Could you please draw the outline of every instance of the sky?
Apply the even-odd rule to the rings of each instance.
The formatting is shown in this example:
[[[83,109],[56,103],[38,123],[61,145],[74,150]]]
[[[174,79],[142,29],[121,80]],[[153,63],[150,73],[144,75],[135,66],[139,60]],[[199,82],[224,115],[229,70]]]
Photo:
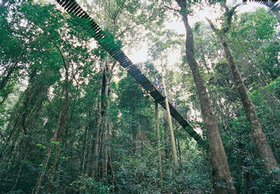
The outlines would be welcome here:
[[[191,25],[199,21],[206,21],[205,18],[206,17],[207,17],[212,20],[216,19],[218,17],[218,13],[215,13],[217,9],[217,7],[215,11],[215,8],[211,8],[211,10],[208,6],[208,9],[199,10],[199,11],[190,18],[190,23]],[[148,58],[148,47],[147,43],[143,43],[143,44],[141,47],[141,48],[131,52],[130,55],[128,52],[128,57],[135,63],[141,63],[145,62]],[[171,29],[178,33],[179,34],[185,34],[185,28],[183,23],[181,19],[176,18],[172,15],[170,15],[171,19],[172,22],[170,22],[166,23],[166,29]],[[173,59],[171,59],[170,63],[174,63],[176,62],[175,59],[181,57],[173,53]]]
[[[206,17],[212,20],[213,22],[218,16],[219,18],[219,12],[216,11],[220,9],[217,7],[211,7],[207,6],[202,9],[197,8],[196,14],[193,15],[190,19],[190,21],[191,25],[197,22],[198,21],[206,21],[205,18]],[[132,61],[134,64],[146,62],[148,58],[148,47],[147,43],[143,42],[142,46],[138,49],[133,50],[135,51],[130,52],[126,52],[128,56]],[[166,23],[166,28],[168,29],[172,29],[178,33],[181,34],[185,34],[185,31],[183,23],[180,19],[179,22],[176,18],[172,19],[172,22]],[[254,10],[256,6],[260,6],[259,4],[255,3],[251,3],[248,5],[242,5],[237,9],[241,12]],[[232,6],[234,5],[242,2],[242,0],[227,0],[227,4],[228,6]],[[3,1],[4,0],[0,0],[0,7]],[[171,61],[171,63],[175,63],[175,59]],[[174,58],[178,58],[178,56],[174,56]],[[172,15],[170,15],[170,17],[175,17]]]
[[[211,7],[211,8],[208,6],[203,8],[205,9],[199,10],[190,18],[190,23],[191,25],[199,21],[206,22],[206,17],[213,21],[214,21],[220,16],[219,9],[218,7]],[[141,47],[141,48],[135,50],[127,54],[130,59],[131,59],[133,63],[137,64],[138,63],[142,63],[148,60],[148,47],[147,43],[143,43]],[[179,21],[174,18],[172,22],[166,23],[166,28],[175,30],[177,33],[181,34],[185,34],[185,30],[183,22],[180,19]],[[240,12],[240,13],[248,11],[254,11],[256,8],[261,6],[260,4],[251,2],[247,4],[239,7],[238,7],[236,11]],[[242,0],[227,0],[227,7],[231,7],[237,4],[242,3]],[[179,57],[177,55],[173,53],[173,60],[170,61],[170,63],[175,63],[175,59]],[[171,15],[170,17],[175,17]]]

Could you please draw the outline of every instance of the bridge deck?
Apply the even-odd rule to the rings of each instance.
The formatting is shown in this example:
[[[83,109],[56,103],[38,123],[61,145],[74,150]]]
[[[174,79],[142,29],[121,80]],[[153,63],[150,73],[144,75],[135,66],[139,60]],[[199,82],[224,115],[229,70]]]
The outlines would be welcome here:
[[[75,0],[56,0],[68,13],[83,19],[88,20],[89,24],[91,27],[91,34],[97,41],[115,60],[119,62],[122,67],[153,97],[155,101],[161,105],[165,110],[166,108],[165,101],[164,103],[165,98],[155,87],[147,78],[132,62],[123,52],[120,47],[116,44],[113,38],[110,34],[106,34],[90,16],[77,4]],[[194,138],[199,144],[203,144],[204,140],[196,133],[190,125],[173,106],[169,103],[170,112],[172,117],[179,122],[182,127],[188,132],[190,136]]]

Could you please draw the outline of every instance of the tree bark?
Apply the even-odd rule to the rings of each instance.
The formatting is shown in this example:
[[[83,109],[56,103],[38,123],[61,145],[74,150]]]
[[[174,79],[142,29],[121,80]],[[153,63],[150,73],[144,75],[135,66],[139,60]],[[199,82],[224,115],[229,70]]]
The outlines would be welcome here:
[[[102,123],[102,116],[101,111],[102,107],[101,104],[102,98],[101,100],[102,94],[102,88],[104,72],[104,68],[102,68],[100,74],[97,99],[96,122],[96,128],[95,126],[96,131],[94,137],[92,149],[92,156],[93,158],[91,164],[92,165],[91,176],[96,178],[98,175],[97,176],[98,170],[99,153],[100,141],[100,131]]]
[[[209,19],[208,21],[212,29],[220,39],[222,47],[223,47],[225,54],[233,76],[234,82],[236,86],[238,92],[246,115],[247,120],[251,123],[251,134],[257,151],[257,155],[264,161],[264,165],[269,175],[274,169],[279,168],[279,166],[276,160],[269,144],[262,129],[262,127],[260,123],[253,103],[251,99],[243,82],[242,78],[233,58],[231,51],[225,39],[225,34],[221,31],[218,32],[211,21]]]
[[[55,133],[56,133],[55,143],[56,143],[55,147],[55,151],[53,155],[53,162],[50,167],[49,172],[50,173],[49,175],[47,191],[49,193],[53,192],[52,191],[52,187],[55,175],[56,170],[56,166],[58,161],[60,151],[61,141],[63,137],[65,130],[65,125],[67,121],[67,115],[69,108],[69,89],[70,85],[69,76],[69,66],[66,62],[60,50],[59,51],[63,60],[63,64],[65,71],[65,83],[63,87],[64,98],[62,108],[60,112],[56,129]]]
[[[115,66],[114,62],[112,68],[109,67],[109,62],[110,61],[106,60],[103,65],[101,70],[100,85],[98,98],[99,97],[98,101],[97,116],[96,118],[97,122],[97,131],[95,137],[95,141],[93,149],[94,151],[94,159],[92,165],[92,171],[91,175],[99,180],[107,181],[107,179],[109,160],[108,156],[109,152],[108,147],[109,127],[108,114],[109,104],[110,84],[112,76],[111,69]]]
[[[63,135],[64,131],[64,127],[67,119],[68,105],[68,91],[64,91],[67,93],[65,98],[63,106],[59,116],[57,127],[56,132],[55,130],[56,136],[55,141],[56,145],[55,146],[55,150],[53,154],[53,161],[51,165],[50,166],[49,173],[50,173],[49,177],[49,181],[47,189],[47,192],[50,193],[52,192],[52,188],[54,177],[55,177],[56,167],[58,161],[60,150],[61,142]]]
[[[5,70],[5,71],[1,76],[2,78],[0,82],[0,90],[2,90],[5,86],[9,80],[11,76],[14,72],[17,66],[17,63],[14,63],[10,68]]]
[[[70,85],[69,76],[69,66],[64,57],[60,49],[56,44],[55,46],[58,50],[61,56],[63,62],[62,64],[64,68],[65,72],[65,82],[63,87],[63,91],[62,93],[64,98],[61,110],[58,117],[56,129],[55,128],[54,134],[51,140],[50,144],[46,157],[43,168],[40,174],[35,187],[35,192],[36,194],[40,192],[41,185],[46,171],[47,166],[49,165],[49,161],[52,156],[51,153],[52,153],[52,149],[55,148],[55,150],[53,153],[53,161],[49,169],[48,185],[46,189],[47,193],[52,193],[52,189],[53,181],[55,176],[56,166],[57,164],[60,151],[61,140],[62,140],[64,134],[64,130],[67,119],[67,114],[69,107],[68,108],[69,100],[69,83]]]
[[[87,127],[86,125],[85,130],[83,136],[83,143],[82,148],[81,155],[80,159],[81,157],[80,171],[83,175],[84,174],[86,170],[86,159],[87,149],[88,137],[89,125],[88,127],[89,120],[87,123]],[[90,113],[88,113],[87,118],[89,118]]]
[[[203,79],[200,74],[197,62],[194,55],[194,44],[192,30],[188,22],[188,17],[186,0],[176,0],[179,5],[181,9],[181,13],[185,27],[186,31],[186,53],[187,61],[191,69],[198,92],[198,96],[200,101],[201,108],[203,120],[207,131],[207,135],[209,143],[210,153],[213,170],[214,186],[215,193],[236,193],[232,179],[223,144],[221,139],[219,130],[217,122],[213,112],[205,84]]]
[[[6,141],[7,141],[3,154],[8,156],[6,164],[8,169],[10,165],[16,158],[16,151],[24,146],[28,145],[31,142],[26,142],[27,140],[23,138],[26,135],[31,135],[32,130],[31,130],[34,126],[36,122],[34,122],[38,117],[43,104],[46,99],[47,93],[50,86],[48,83],[43,83],[37,80],[43,80],[47,78],[47,75],[43,74],[36,75],[37,69],[31,74],[29,80],[29,84],[20,100],[18,100],[18,103],[11,117],[12,118],[7,127],[8,131],[10,131],[7,137]]]
[[[161,146],[160,135],[159,120],[158,103],[155,103],[155,114],[156,124],[157,140],[158,157],[158,172],[160,181],[160,185],[162,188],[162,182],[163,178],[162,173],[162,159]]]
[[[37,180],[36,186],[34,188],[34,193],[37,194],[40,192],[41,187],[42,183],[46,170],[47,166],[48,166],[49,160],[51,156],[52,145],[50,145],[48,149],[48,152],[47,152],[45,161],[43,165],[43,167],[39,176]],[[54,136],[51,138],[53,139],[56,137]]]
[[[172,121],[170,113],[169,105],[167,95],[164,79],[163,77],[162,79],[164,90],[165,100],[166,110],[168,122],[170,135],[172,150],[172,154],[175,166],[177,167],[178,165],[178,160],[176,148],[174,133],[173,128]]]

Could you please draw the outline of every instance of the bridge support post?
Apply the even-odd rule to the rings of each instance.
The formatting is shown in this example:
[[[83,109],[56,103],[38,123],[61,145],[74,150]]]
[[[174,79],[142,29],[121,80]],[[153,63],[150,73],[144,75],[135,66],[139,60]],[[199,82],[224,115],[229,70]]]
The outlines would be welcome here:
[[[159,103],[155,102],[155,114],[156,124],[157,140],[158,157],[158,171],[160,182],[160,187],[162,187],[162,178],[163,180],[162,173],[162,160],[161,147],[160,134],[159,119],[158,104]]]
[[[165,102],[167,115],[169,128],[170,134],[171,143],[172,147],[172,154],[175,166],[177,167],[178,165],[178,161],[176,147],[175,141],[173,128],[171,116],[170,111],[167,95],[166,90],[164,79],[163,77],[162,80],[162,81],[164,89]]]

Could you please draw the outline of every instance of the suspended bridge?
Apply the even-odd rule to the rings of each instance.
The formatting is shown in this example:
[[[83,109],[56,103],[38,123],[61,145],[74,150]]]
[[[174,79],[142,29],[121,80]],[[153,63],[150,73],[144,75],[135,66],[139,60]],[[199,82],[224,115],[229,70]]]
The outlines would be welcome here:
[[[137,66],[133,64],[131,60],[127,57],[121,49],[119,45],[115,41],[111,34],[107,33],[101,29],[99,25],[81,8],[75,0],[56,0],[69,14],[85,20],[86,24],[90,25],[90,33],[95,40],[103,47],[103,49],[107,51],[134,79],[152,96],[156,103],[159,103],[166,110],[165,98],[138,68]],[[199,144],[204,144],[204,140],[194,130],[190,125],[173,106],[169,102],[170,113],[173,118],[178,121],[183,128],[187,131],[189,135],[195,139]]]

